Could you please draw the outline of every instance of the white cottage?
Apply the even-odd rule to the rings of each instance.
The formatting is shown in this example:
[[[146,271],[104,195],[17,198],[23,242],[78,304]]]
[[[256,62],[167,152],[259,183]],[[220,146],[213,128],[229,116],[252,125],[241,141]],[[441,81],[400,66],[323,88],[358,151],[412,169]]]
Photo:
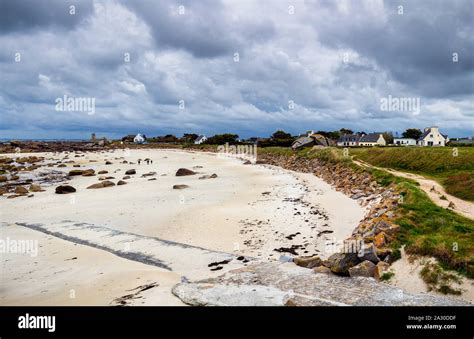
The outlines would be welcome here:
[[[370,147],[377,146],[384,146],[386,145],[386,141],[382,133],[369,133],[371,134],[363,135],[360,139],[358,145],[361,146],[372,146]]]
[[[204,143],[207,139],[208,138],[204,135],[199,135],[197,139],[194,142],[194,144],[200,144]]]
[[[439,130],[437,126],[434,126],[429,128],[425,128],[424,132],[420,138],[418,140],[417,144],[420,146],[445,146],[446,144],[449,140],[447,136],[448,135],[443,135]]]

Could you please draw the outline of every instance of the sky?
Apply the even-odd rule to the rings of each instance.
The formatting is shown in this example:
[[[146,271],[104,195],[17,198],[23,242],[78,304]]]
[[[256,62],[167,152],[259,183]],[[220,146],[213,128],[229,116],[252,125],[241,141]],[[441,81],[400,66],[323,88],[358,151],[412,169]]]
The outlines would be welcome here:
[[[143,133],[149,136],[190,133],[211,135],[228,132],[243,137],[268,136],[279,128],[296,135],[309,130],[337,130],[344,127],[355,131],[376,132],[390,131],[400,133],[407,129],[437,126],[451,137],[474,135],[474,0],[435,1],[329,0],[198,0],[161,1],[129,0],[80,1],[58,0],[0,0],[0,138],[88,138],[92,133],[113,138],[135,133]],[[93,106],[78,106],[81,101]],[[65,98],[69,105],[59,104]]]

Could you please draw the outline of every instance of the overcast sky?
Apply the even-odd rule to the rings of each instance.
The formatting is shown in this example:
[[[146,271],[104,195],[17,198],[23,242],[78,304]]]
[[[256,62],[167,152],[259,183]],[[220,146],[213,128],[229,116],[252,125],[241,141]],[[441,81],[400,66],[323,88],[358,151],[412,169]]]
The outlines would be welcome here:
[[[185,132],[212,134],[232,131],[242,137],[266,136],[280,128],[297,135],[307,130],[334,130],[344,127],[359,131],[402,131],[408,128],[436,125],[451,137],[474,135],[474,1],[434,1],[428,0],[406,1],[262,0],[134,1],[0,0],[0,138],[87,138],[92,133],[114,137],[140,132],[150,136],[171,133],[179,135]],[[56,99],[65,95],[72,98],[95,98],[95,112],[56,110]],[[420,112],[381,109],[381,98],[420,98]]]

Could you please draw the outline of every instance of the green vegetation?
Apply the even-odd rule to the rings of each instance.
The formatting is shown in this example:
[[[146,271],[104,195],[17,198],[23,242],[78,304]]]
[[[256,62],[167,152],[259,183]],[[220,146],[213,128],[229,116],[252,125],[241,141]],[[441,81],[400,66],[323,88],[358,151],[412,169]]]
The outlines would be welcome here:
[[[400,230],[392,244],[392,248],[397,249],[404,245],[407,253],[431,256],[436,257],[445,268],[453,269],[474,279],[474,221],[457,214],[450,210],[439,207],[432,202],[425,192],[418,188],[418,184],[411,180],[395,176],[381,170],[367,169],[381,185],[386,186],[393,185],[402,195],[403,199],[397,210],[400,216],[394,221],[400,226]]]
[[[350,149],[350,154],[355,156],[355,159],[359,159],[376,166],[395,169],[419,174],[435,180],[444,186],[447,192],[459,198],[470,201],[474,201],[474,148],[470,147],[458,147],[454,148],[448,147],[431,148],[425,147],[392,147],[380,148],[356,148]]]
[[[452,288],[452,283],[460,285],[461,281],[460,277],[454,273],[444,271],[438,264],[434,263],[427,263],[423,268],[420,273],[420,275],[425,283],[427,284],[429,291],[433,290],[445,294],[459,295],[462,293],[462,289]]]
[[[289,148],[274,148],[259,149],[259,153],[269,153],[290,156],[294,155],[306,158],[315,158],[332,163],[339,163],[350,167],[357,171],[366,171],[372,174],[375,180],[382,186],[391,186],[401,193],[403,199],[396,212],[400,216],[394,221],[400,226],[400,230],[391,245],[394,250],[398,250],[402,245],[406,245],[405,249],[407,253],[436,257],[445,269],[453,269],[469,277],[474,279],[474,221],[459,215],[450,210],[439,207],[433,203],[427,195],[419,188],[417,183],[411,180],[392,175],[385,171],[359,167],[352,162],[349,156],[344,156],[343,149],[331,148],[316,149],[306,148],[294,153]],[[473,165],[457,163],[458,168],[468,168]],[[472,155],[463,153],[460,149],[461,159],[465,159]],[[362,148],[361,153],[367,151]],[[445,152],[432,149],[436,152]],[[351,149],[351,155],[355,149]]]
[[[411,138],[417,140],[420,138],[423,133],[420,129],[412,128],[411,129],[407,129],[406,131],[402,133],[402,137],[405,138]]]
[[[474,201],[474,173],[462,173],[448,176],[444,181],[443,184],[446,189],[448,193],[459,198],[470,201]]]
[[[391,279],[395,274],[392,272],[386,272],[382,274],[380,278],[381,281],[387,281]]]

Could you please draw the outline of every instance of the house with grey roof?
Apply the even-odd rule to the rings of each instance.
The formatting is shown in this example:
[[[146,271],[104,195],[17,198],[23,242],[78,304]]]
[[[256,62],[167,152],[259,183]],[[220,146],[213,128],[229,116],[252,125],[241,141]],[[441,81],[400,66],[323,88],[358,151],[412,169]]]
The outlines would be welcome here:
[[[194,144],[201,144],[205,142],[206,140],[207,142],[207,137],[204,135],[199,135],[197,139],[194,142]]]
[[[358,146],[359,144],[359,140],[361,139],[362,135],[358,134],[348,134],[341,136],[337,141],[337,146],[343,147],[352,146]]]
[[[370,133],[362,136],[359,141],[359,146],[385,146],[387,143],[382,133]]]

